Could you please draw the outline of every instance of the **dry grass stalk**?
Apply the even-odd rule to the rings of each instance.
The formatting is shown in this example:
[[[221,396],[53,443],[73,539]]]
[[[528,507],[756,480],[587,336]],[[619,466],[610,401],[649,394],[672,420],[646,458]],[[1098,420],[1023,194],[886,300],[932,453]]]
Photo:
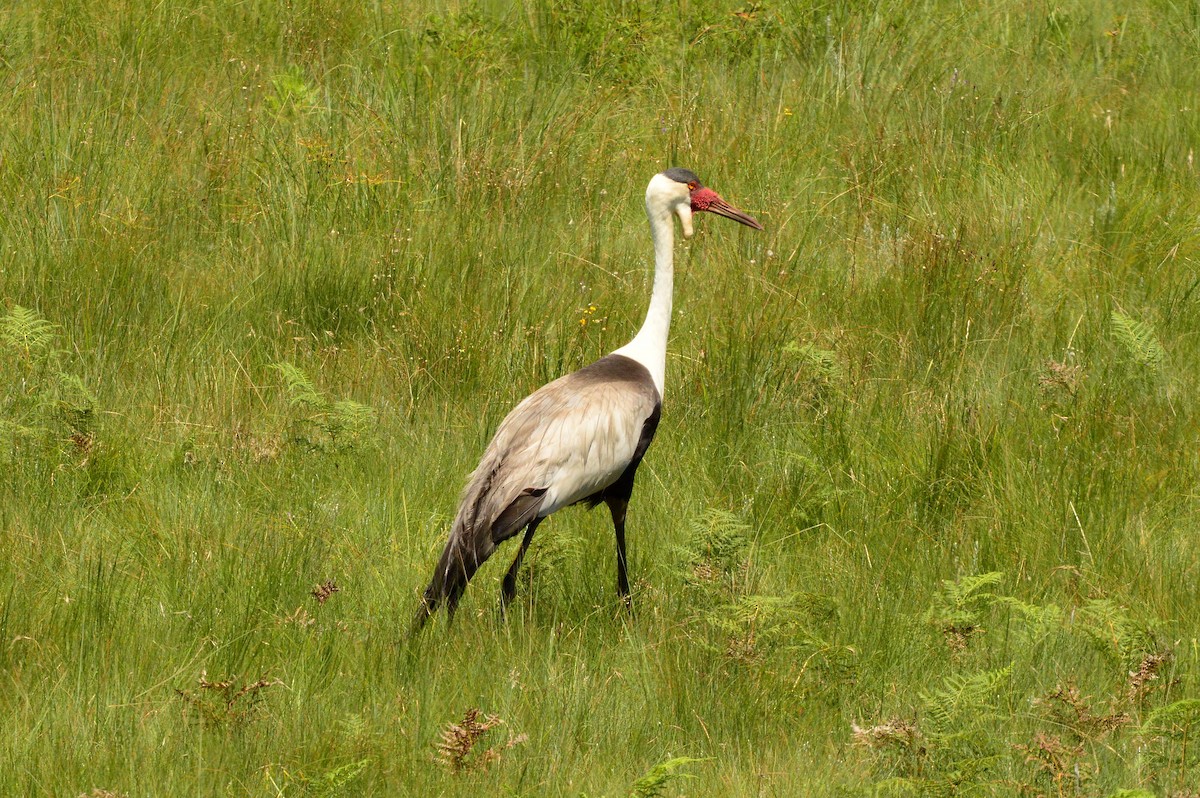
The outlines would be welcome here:
[[[234,679],[214,682],[207,679],[207,674],[205,669],[198,678],[198,685],[201,689],[208,690],[224,691],[229,689],[235,683]]]
[[[226,702],[228,706],[232,706],[236,701],[244,696],[249,695],[266,688],[277,685],[282,684],[282,681],[277,679],[272,680],[260,679],[260,680],[244,686],[230,696]]]
[[[292,624],[300,628],[306,628],[316,623],[316,619],[301,606],[297,606],[293,612],[286,616],[277,619],[276,623],[280,625],[288,624]]]

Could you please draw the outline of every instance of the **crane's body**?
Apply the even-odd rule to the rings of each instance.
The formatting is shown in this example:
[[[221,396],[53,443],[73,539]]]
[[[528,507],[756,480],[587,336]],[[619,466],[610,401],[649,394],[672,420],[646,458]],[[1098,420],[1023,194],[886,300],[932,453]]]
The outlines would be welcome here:
[[[618,592],[627,603],[629,594],[625,545],[625,514],[638,467],[655,433],[661,413],[673,289],[673,217],[679,216],[685,237],[692,236],[691,212],[705,209],[762,230],[754,219],[728,205],[687,170],[675,168],[655,176],[647,187],[646,206],[655,249],[655,272],[650,306],[643,326],[631,342],[594,363],[547,384],[519,403],[503,420],[464,490],[451,532],[413,624],[418,630],[443,601],[452,615],[468,581],[502,542],[525,530],[520,549],[502,584],[502,603],[507,604],[515,594],[517,570],[539,523],[546,517],[565,506],[582,502],[592,506],[604,502],[611,511],[617,540]]]

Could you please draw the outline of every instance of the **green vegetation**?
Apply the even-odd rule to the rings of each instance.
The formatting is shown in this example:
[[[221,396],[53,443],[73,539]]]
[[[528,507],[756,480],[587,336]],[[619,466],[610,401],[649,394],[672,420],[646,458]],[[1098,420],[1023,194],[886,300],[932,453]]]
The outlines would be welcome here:
[[[50,0],[0,9],[0,794],[61,796],[678,796],[1196,796],[1200,783],[1200,270],[1196,148],[1200,136],[1200,7],[1194,2],[895,2],[544,0],[344,3],[340,0]],[[470,586],[458,624],[403,638],[468,474],[503,413],[535,387],[626,342],[646,311],[651,253],[641,201],[649,177],[669,165],[687,166],[768,228],[763,235],[708,217],[680,249],[664,416],[628,516],[636,615],[617,602],[612,534],[604,512],[565,511],[542,527],[507,623],[496,612],[506,550]]]

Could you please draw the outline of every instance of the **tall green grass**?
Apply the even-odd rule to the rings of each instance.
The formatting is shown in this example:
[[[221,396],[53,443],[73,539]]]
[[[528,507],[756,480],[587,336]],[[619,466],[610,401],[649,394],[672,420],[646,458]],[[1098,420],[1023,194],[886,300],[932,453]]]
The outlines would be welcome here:
[[[1200,374],[1196,147],[1200,12],[1193,3],[909,4],[545,2],[53,2],[0,10],[0,546],[0,792],[33,795],[1058,795],[1193,795],[1199,781],[1200,569],[1196,392]],[[764,236],[706,217],[680,246],[663,425],[641,472],[629,520],[636,614],[621,611],[608,518],[571,509],[542,526],[507,622],[496,611],[504,551],[472,583],[457,623],[410,642],[402,634],[445,535],[461,485],[501,417],[529,390],[628,341],[646,310],[651,254],[640,202],[648,178],[678,163],[764,222]]]

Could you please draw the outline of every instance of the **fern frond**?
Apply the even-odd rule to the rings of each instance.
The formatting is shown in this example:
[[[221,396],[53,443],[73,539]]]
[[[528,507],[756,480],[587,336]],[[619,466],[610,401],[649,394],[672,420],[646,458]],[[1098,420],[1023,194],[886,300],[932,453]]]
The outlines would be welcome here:
[[[284,362],[276,362],[269,367],[282,374],[289,399],[289,404],[293,406],[299,405],[317,409],[325,409],[328,405],[328,401],[303,370],[292,364]]]
[[[276,362],[269,367],[282,375],[290,406],[303,409],[291,422],[298,433],[295,440],[317,450],[343,450],[351,447],[370,430],[376,420],[376,411],[367,405],[348,399],[332,401],[320,391],[306,373],[295,365],[284,362]]]
[[[330,407],[329,411],[331,418],[331,431],[336,430],[335,436],[346,434],[357,435],[366,431],[375,422],[375,410],[369,406],[352,400],[345,399],[334,402]]]
[[[359,740],[364,738],[368,729],[368,725],[366,720],[362,714],[354,713],[349,713],[338,723],[345,737],[352,740]],[[326,585],[332,585],[331,579]],[[336,590],[336,585],[333,585],[333,589]],[[324,588],[327,586],[320,586]]]
[[[372,760],[367,757],[335,768],[315,778],[301,778],[300,781],[304,788],[304,794],[316,798],[331,798],[352,793],[346,788],[361,775]]]
[[[841,366],[834,351],[821,349],[810,343],[800,344],[794,341],[786,344],[783,351],[795,359],[814,377],[821,380],[829,380],[840,376],[842,372]]]
[[[1086,602],[1076,616],[1082,630],[1098,647],[1118,660],[1122,666],[1131,667],[1141,660],[1145,655],[1157,652],[1160,648],[1151,627],[1133,618],[1126,608],[1109,599],[1093,599]]]
[[[699,517],[691,520],[691,535],[686,545],[677,549],[683,560],[684,577],[688,582],[697,583],[713,582],[721,577],[730,577],[745,569],[751,544],[750,539],[752,529],[734,513],[711,507]]]
[[[882,796],[927,796],[930,784],[927,780],[901,777],[893,777],[875,783],[871,785],[872,794]]]
[[[1113,309],[1110,319],[1114,337],[1122,346],[1130,357],[1140,365],[1156,371],[1166,359],[1166,352],[1151,325],[1144,321],[1136,319]]]
[[[927,693],[923,693],[920,697],[925,712],[937,734],[949,734],[961,718],[975,716],[993,708],[991,699],[1009,679],[1012,673],[1012,664],[1003,668],[978,673],[967,676],[953,675],[945,679],[943,688]]]
[[[524,582],[529,585],[531,595],[552,599],[549,606],[560,606],[567,601],[573,592],[583,555],[582,538],[564,529],[563,525],[552,525],[546,524],[539,530],[526,557],[522,573]]]
[[[841,667],[854,653],[852,648],[831,644],[821,632],[821,623],[836,614],[836,607],[829,599],[811,594],[797,594],[789,596],[747,595],[716,607],[702,616],[708,627],[716,633],[715,641],[705,645],[710,649],[732,660],[744,663],[756,662],[769,653],[778,651],[808,655],[826,651],[828,665]]]
[[[949,580],[943,581],[943,591],[948,600],[955,605],[960,606],[978,598],[991,597],[991,594],[984,594],[976,595],[982,588],[997,585],[1003,581],[1004,576],[1003,572],[988,572],[982,574],[966,576],[955,582]]]
[[[1000,597],[983,589],[1001,583],[1004,577],[1002,572],[988,572],[982,574],[965,576],[958,580],[943,580],[941,591],[934,596],[933,604],[926,613],[926,620],[938,627],[947,638],[953,651],[960,652],[965,649],[973,636],[982,631],[982,612],[997,601]]]
[[[632,784],[630,794],[631,798],[654,798],[663,794],[664,787],[672,780],[679,777],[696,778],[692,775],[676,772],[681,768],[687,765],[705,760],[687,757],[677,757],[655,765],[644,775]]]
[[[1149,713],[1139,730],[1141,735],[1185,735],[1195,728],[1200,728],[1200,699],[1182,699],[1166,706],[1158,708]]]
[[[1200,730],[1200,699],[1184,699],[1156,709],[1149,713],[1137,733],[1139,741],[1139,757],[1144,765],[1153,770],[1173,769],[1178,768],[1181,773],[1189,770],[1200,776],[1200,768],[1196,767],[1194,754],[1188,755],[1188,741],[1193,741]]]
[[[810,594],[798,594],[791,596],[750,595],[740,597],[734,602],[726,604],[709,614],[710,623],[721,628],[736,629],[755,623],[761,628],[772,628],[784,626],[793,627],[813,616],[827,616],[833,612],[828,599]]]
[[[85,434],[91,431],[98,404],[96,396],[84,383],[81,378],[73,374],[59,373],[52,393],[46,398],[52,402],[54,414],[71,428],[72,432]]]
[[[1055,627],[1060,625],[1064,617],[1063,609],[1054,604],[1042,606],[1027,603],[1014,597],[1006,596],[995,596],[995,603],[1009,607],[1016,612],[1019,617],[1029,625],[1028,630],[1036,638],[1040,638],[1046,635]]]
[[[14,305],[10,312],[0,318],[0,341],[18,351],[23,357],[30,358],[35,352],[42,353],[48,352],[54,340],[56,325],[43,318],[36,310]]]

